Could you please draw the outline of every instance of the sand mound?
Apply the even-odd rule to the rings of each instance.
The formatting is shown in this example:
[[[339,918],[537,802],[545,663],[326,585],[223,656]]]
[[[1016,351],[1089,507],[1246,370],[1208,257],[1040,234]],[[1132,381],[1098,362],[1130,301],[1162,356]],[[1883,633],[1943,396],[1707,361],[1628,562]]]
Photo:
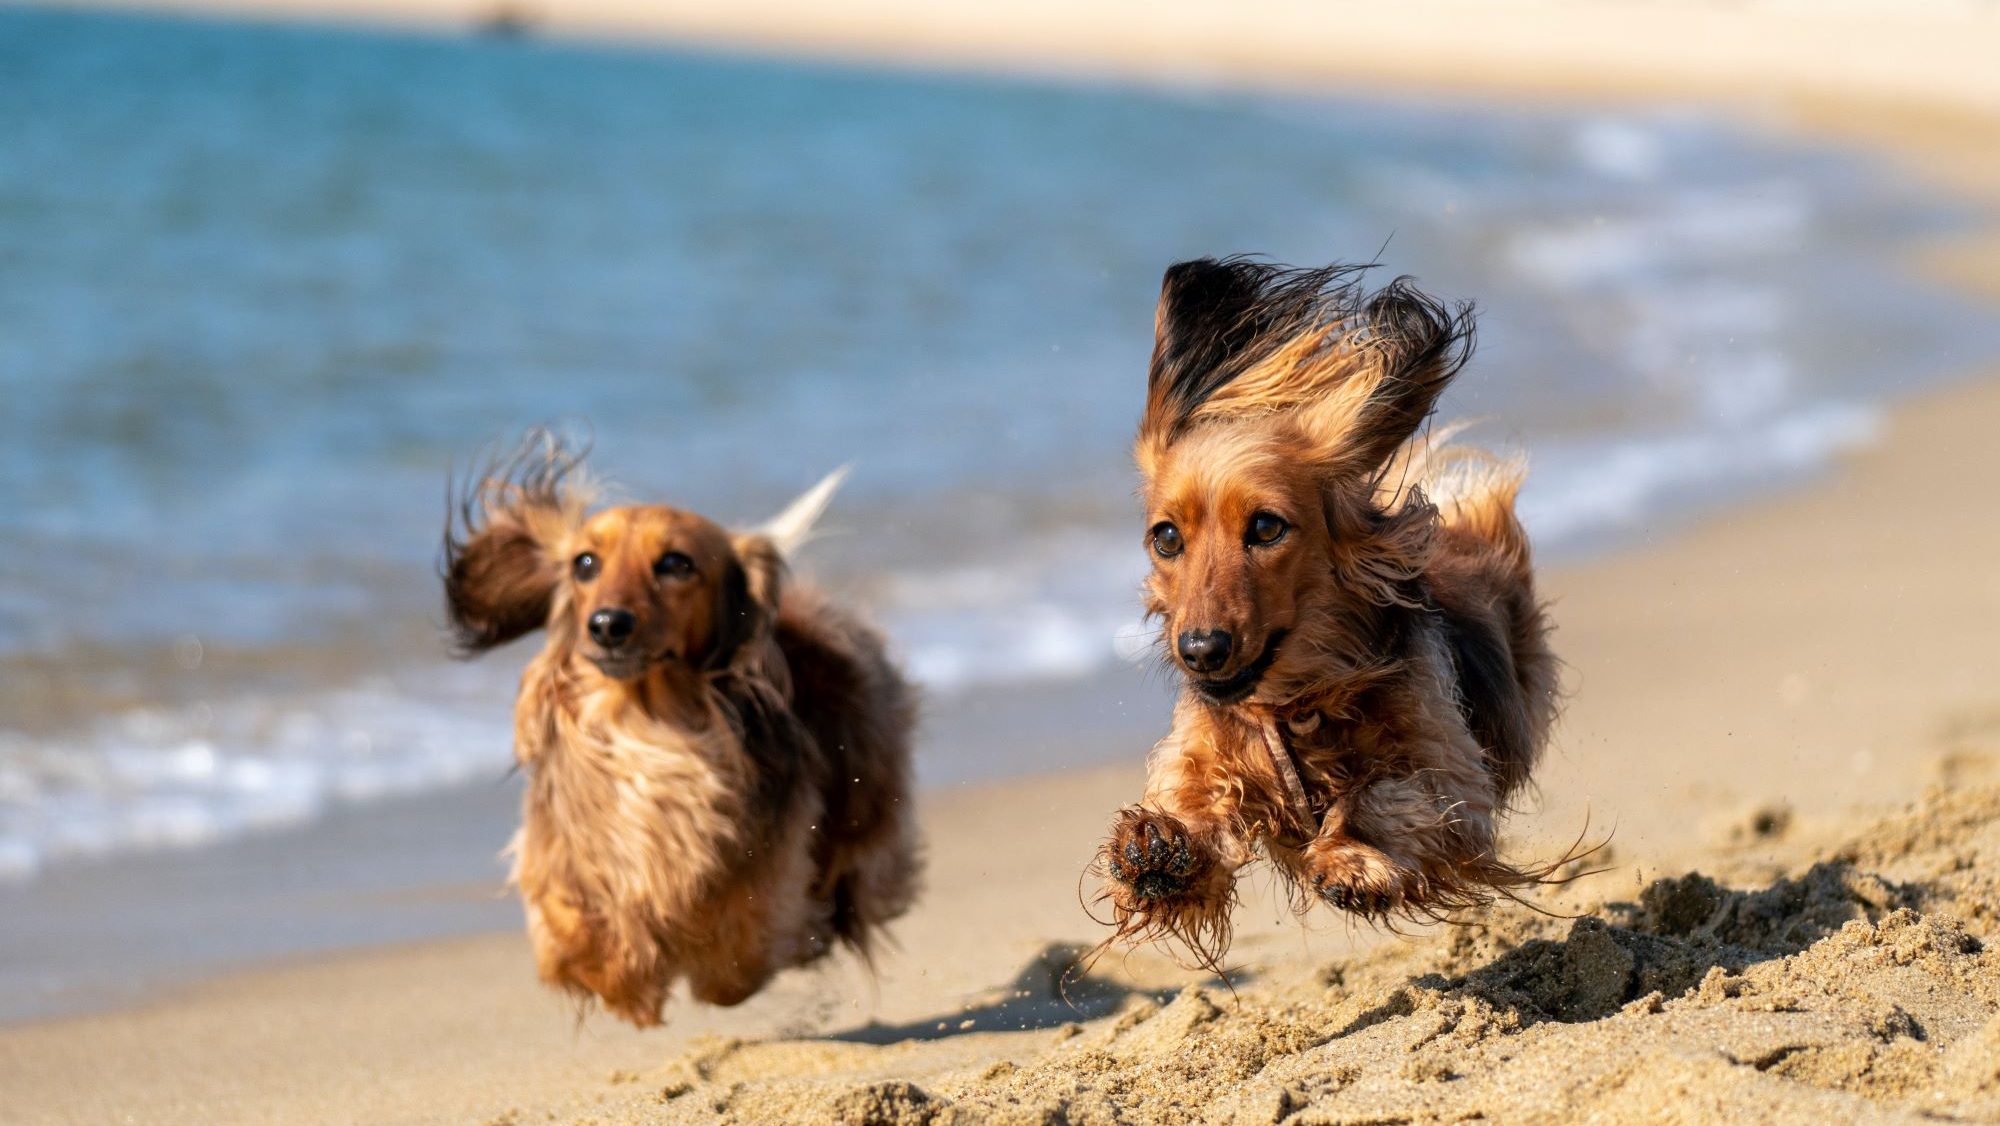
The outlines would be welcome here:
[[[1144,1123],[1306,1124],[1595,1116],[1615,1120],[1891,1120],[1933,1115],[2000,1120],[2000,786],[1940,792],[1759,886],[1731,886],[1729,857],[1717,855],[1719,879],[1693,872],[1649,882],[1630,900],[1595,903],[1572,919],[1498,908],[1471,926],[1386,945],[1340,964],[1259,966],[1238,989],[1193,986],[1165,995],[1104,975],[1072,986],[1080,1012],[1064,1007],[1050,964],[1067,955],[1053,948],[982,1005],[987,1019],[906,1030],[861,1030],[842,1039],[708,1044],[599,1104],[599,1121],[839,1122],[864,1126]],[[1009,1011],[1022,1031],[982,1032]]]

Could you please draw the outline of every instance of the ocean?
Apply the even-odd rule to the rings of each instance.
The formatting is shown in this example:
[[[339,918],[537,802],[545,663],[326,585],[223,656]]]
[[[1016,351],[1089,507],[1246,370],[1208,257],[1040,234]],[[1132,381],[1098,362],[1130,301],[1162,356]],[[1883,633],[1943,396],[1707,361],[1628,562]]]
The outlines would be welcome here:
[[[933,786],[1139,754],[1166,718],[1135,596],[1144,565],[1130,456],[1160,270],[1179,257],[1252,251],[1293,262],[1366,261],[1482,307],[1479,354],[1443,414],[1482,419],[1473,437],[1526,452],[1535,468],[1522,507],[1546,559],[1635,546],[1697,513],[1803,479],[1873,436],[1882,404],[2000,353],[2000,323],[1905,268],[1911,239],[1946,236],[1967,218],[1891,170],[1686,110],[1516,111],[1490,104],[1369,100],[908,73],[595,45],[2,9],[0,44],[0,880],[27,885],[68,867],[285,831],[409,795],[505,784],[518,647],[463,665],[446,658],[435,569],[448,472],[538,423],[589,436],[593,468],[627,498],[673,502],[732,522],[759,520],[836,465],[856,467],[801,571],[868,610],[928,695],[920,774]]]

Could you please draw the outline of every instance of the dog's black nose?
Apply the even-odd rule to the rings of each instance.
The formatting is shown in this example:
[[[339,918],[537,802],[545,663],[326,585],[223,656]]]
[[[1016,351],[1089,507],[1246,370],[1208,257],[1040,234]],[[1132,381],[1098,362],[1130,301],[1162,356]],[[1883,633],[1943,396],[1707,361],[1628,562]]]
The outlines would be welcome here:
[[[608,650],[614,650],[622,646],[634,633],[636,626],[636,617],[630,612],[621,608],[605,608],[593,612],[588,619],[589,634],[596,643]]]
[[[1225,630],[1190,630],[1181,633],[1177,640],[1178,654],[1182,662],[1189,670],[1199,673],[1212,672],[1222,667],[1228,660],[1232,650],[1232,636]]]

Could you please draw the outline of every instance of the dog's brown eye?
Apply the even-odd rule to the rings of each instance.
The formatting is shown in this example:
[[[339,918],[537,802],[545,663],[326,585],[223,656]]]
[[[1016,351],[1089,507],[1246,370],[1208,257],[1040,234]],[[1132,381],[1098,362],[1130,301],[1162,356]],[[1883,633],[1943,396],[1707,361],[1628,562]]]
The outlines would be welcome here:
[[[575,580],[579,582],[588,582],[596,577],[600,569],[600,563],[598,558],[594,553],[584,552],[575,557],[572,565],[572,569]]]
[[[1248,532],[1247,542],[1258,545],[1270,545],[1283,538],[1290,526],[1280,517],[1267,512],[1260,512],[1253,516]]]
[[[1184,546],[1182,536],[1178,528],[1170,522],[1161,522],[1151,529],[1149,536],[1153,551],[1161,558],[1170,558],[1180,554]]]
[[[695,571],[695,565],[690,556],[680,552],[668,552],[660,557],[653,566],[654,575],[664,578],[682,578],[692,575]]]

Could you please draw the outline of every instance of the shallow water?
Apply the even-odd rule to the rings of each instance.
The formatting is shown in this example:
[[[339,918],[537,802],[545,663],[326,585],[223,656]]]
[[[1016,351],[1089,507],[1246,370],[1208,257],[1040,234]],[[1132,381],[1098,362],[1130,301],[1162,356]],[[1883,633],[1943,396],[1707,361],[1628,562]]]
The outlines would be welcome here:
[[[1580,551],[1646,534],[1691,509],[1796,479],[1872,433],[1878,403],[2000,351],[1995,320],[1901,273],[1900,248],[1956,221],[1939,203],[1867,164],[1674,114],[1564,114],[890,74],[659,52],[4,10],[0,29],[0,781],[0,875],[131,849],[194,844],[314,818],[330,807],[504,774],[515,650],[459,667],[442,660],[433,566],[447,469],[533,422],[568,420],[594,434],[596,467],[634,497],[665,499],[732,520],[758,519],[837,463],[857,469],[806,569],[871,608],[933,700],[924,776],[937,782],[1051,765],[1049,753],[1010,747],[1004,730],[1044,713],[1053,687],[1122,678],[1120,653],[1143,649],[1133,590],[1142,568],[1128,457],[1160,268],[1180,256],[1253,250],[1296,262],[1371,258],[1483,306],[1480,355],[1444,413],[1488,417],[1480,434],[1530,451],[1536,468],[1523,508],[1546,552]],[[1150,694],[1130,710],[1135,731],[1158,725]],[[984,723],[952,721],[976,700]]]

